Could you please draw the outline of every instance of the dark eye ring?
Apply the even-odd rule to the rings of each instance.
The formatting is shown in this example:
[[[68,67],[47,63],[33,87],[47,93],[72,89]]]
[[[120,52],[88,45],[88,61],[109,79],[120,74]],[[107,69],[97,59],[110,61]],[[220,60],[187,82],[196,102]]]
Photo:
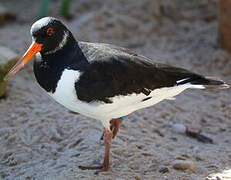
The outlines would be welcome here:
[[[54,30],[53,28],[49,28],[46,30],[46,34],[49,36],[53,35],[55,31]]]

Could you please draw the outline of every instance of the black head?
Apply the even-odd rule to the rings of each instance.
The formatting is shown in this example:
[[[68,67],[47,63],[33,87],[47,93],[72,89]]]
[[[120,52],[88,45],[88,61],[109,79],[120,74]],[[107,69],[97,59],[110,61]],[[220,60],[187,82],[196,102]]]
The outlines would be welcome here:
[[[32,25],[31,30],[31,34],[33,39],[36,43],[41,44],[43,45],[41,51],[39,51],[43,54],[50,54],[55,52],[61,49],[66,43],[71,33],[62,22],[55,18],[49,17],[45,17],[37,21]]]
[[[5,79],[8,79],[14,76],[14,74],[18,72],[21,68],[23,68],[25,64],[31,60],[33,56],[34,56],[39,52],[43,55],[55,53],[57,51],[64,49],[65,46],[72,43],[72,44],[76,42],[74,38],[71,33],[62,22],[54,18],[50,17],[46,17],[37,21],[32,25],[31,30],[32,39],[32,43],[31,45],[23,56],[10,71],[7,75]]]

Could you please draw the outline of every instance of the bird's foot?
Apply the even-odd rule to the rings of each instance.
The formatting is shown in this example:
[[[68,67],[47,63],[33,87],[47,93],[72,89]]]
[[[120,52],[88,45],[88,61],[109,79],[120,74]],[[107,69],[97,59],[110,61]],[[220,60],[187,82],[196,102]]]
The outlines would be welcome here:
[[[111,142],[113,134],[110,129],[106,129],[105,127],[104,132],[104,142],[105,146],[104,159],[103,164],[98,166],[79,166],[80,169],[85,170],[99,170],[99,171],[95,173],[98,173],[102,171],[107,171],[109,168],[109,158],[111,146]]]
[[[100,172],[107,171],[109,167],[105,167],[104,165],[99,165],[97,166],[80,166],[78,167],[82,170],[95,170],[97,171],[93,174],[97,174],[96,175],[100,173]]]
[[[97,166],[77,166],[82,170],[103,170],[103,165],[99,165]]]

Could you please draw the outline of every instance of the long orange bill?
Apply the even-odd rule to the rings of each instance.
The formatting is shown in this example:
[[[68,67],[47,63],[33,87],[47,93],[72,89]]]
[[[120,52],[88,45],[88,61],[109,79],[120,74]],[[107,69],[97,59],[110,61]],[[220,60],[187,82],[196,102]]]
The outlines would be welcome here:
[[[5,77],[4,80],[8,80],[12,78],[19,70],[23,68],[25,64],[31,60],[33,56],[35,56],[36,53],[40,52],[43,45],[44,44],[39,44],[35,42],[32,42],[32,43],[26,52],[22,57],[13,67],[8,73]]]

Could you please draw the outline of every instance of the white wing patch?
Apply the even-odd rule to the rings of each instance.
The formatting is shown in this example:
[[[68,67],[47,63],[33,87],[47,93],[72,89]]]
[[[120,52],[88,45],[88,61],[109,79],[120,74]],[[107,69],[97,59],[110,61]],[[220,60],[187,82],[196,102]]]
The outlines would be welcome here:
[[[202,85],[198,85],[192,84],[189,82],[184,84],[178,85],[180,86],[184,86],[190,88],[203,89],[204,89],[206,88]],[[186,80],[190,79],[191,78],[186,78],[184,79],[178,80],[177,83],[178,84]]]
[[[190,78],[187,78],[183,79],[177,81],[176,80],[177,84],[184,81],[189,79]]]

